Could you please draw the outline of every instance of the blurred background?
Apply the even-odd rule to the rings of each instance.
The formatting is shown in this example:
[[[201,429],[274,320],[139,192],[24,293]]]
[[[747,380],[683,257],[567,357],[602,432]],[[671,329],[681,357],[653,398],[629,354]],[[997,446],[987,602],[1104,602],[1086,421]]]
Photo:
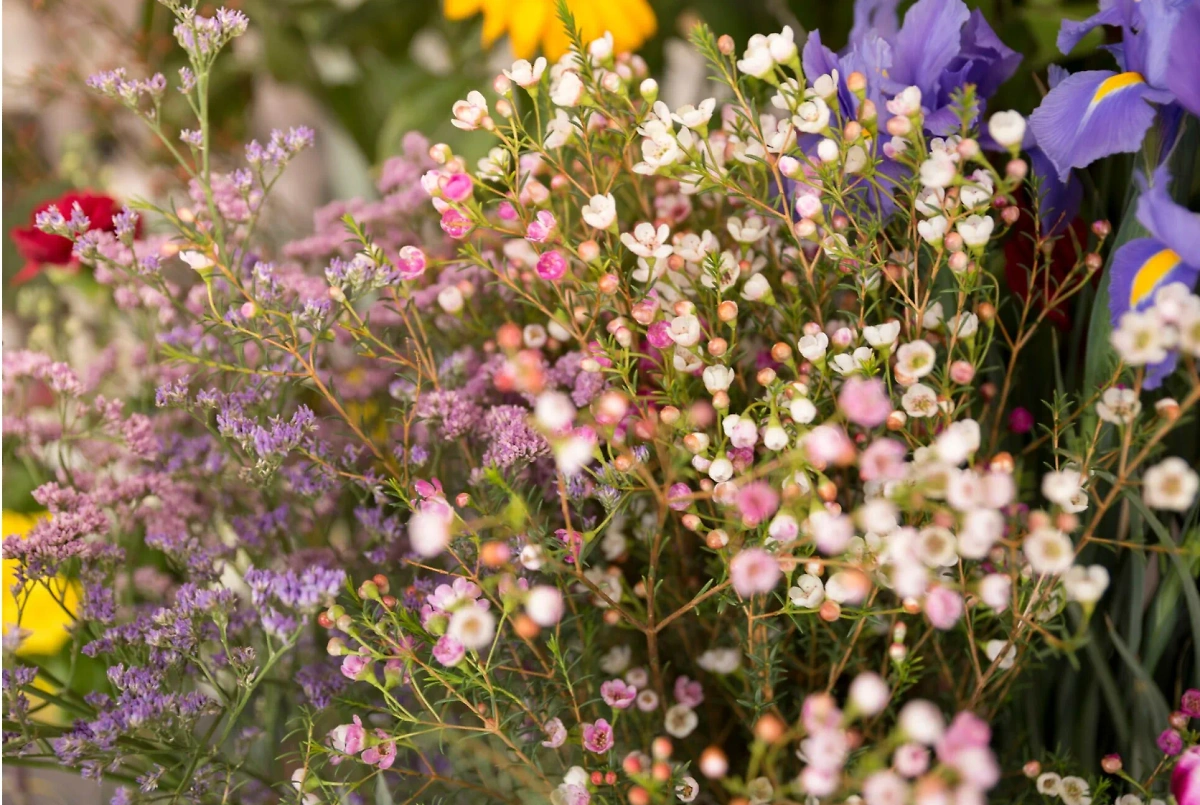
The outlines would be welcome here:
[[[469,156],[482,156],[487,138],[467,135],[449,125],[451,104],[475,87],[490,87],[492,78],[516,56],[559,55],[565,44],[549,0],[233,0],[251,17],[251,30],[218,65],[212,98],[216,129],[213,153],[240,160],[242,143],[278,127],[305,123],[317,130],[317,146],[289,170],[271,205],[270,231],[280,240],[311,232],[313,211],[333,198],[374,197],[378,167],[402,149],[403,134],[414,129]],[[85,361],[96,340],[81,336],[94,310],[107,304],[105,289],[50,272],[29,282],[13,281],[25,263],[9,232],[29,224],[33,209],[71,189],[100,189],[117,199],[182,197],[183,182],[164,149],[129,114],[85,90],[84,79],[95,71],[124,67],[136,77],[160,71],[173,78],[182,61],[171,32],[170,12],[153,0],[3,0],[3,325],[6,348],[18,346],[36,336],[79,345],[75,359]],[[1093,624],[1094,641],[1075,656],[1051,656],[1017,688],[1004,729],[1009,761],[1055,755],[1094,770],[1105,753],[1121,752],[1135,769],[1153,761],[1154,742],[1182,688],[1198,684],[1200,611],[1193,564],[1158,562],[1133,553],[1112,564],[1113,586]],[[671,107],[706,96],[706,67],[686,42],[689,30],[701,20],[743,45],[750,36],[792,26],[798,42],[818,27],[827,46],[841,48],[853,23],[854,4],[846,0],[570,0],[586,39],[611,29],[619,48],[640,48]],[[967,0],[982,11],[1002,41],[1025,56],[1019,71],[994,99],[992,108],[1030,112],[1044,92],[1047,65],[1056,62],[1073,71],[1110,64],[1097,50],[1104,35],[1096,31],[1068,57],[1058,53],[1054,43],[1061,21],[1094,14],[1095,3],[1058,0]],[[96,784],[37,771],[5,769],[4,793],[16,802],[108,801]],[[1119,217],[1128,188],[1130,162],[1117,158],[1085,175],[1084,220]],[[34,505],[20,470],[4,461],[4,534],[27,530]],[[64,623],[45,622],[28,649],[53,658],[65,644]],[[166,126],[173,131],[191,125],[181,97],[165,104]],[[1053,395],[1053,371],[1047,371],[1045,389],[1032,377],[1026,386],[1031,409]]]

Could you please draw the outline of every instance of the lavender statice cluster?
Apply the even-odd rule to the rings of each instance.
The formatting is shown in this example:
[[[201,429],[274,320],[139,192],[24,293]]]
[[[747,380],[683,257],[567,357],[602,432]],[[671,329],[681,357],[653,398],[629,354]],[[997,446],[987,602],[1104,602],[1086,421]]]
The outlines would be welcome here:
[[[835,53],[815,31],[800,43],[790,26],[740,45],[701,26],[692,37],[725,97],[669,108],[642,58],[614,50],[611,36],[584,43],[564,13],[572,50],[558,62],[520,60],[449,109],[453,125],[481,141],[476,162],[414,134],[380,170],[377,199],[336,201],[316,213],[312,235],[281,245],[265,235],[277,175],[314,137],[294,128],[228,157],[208,152],[207,85],[212,57],[247,25],[241,13],[172,7],[191,64],[178,85],[198,113],[177,154],[192,180],[173,203],[121,213],[110,232],[59,211],[42,216],[43,232],[65,237],[141,338],[129,375],[74,367],[49,352],[9,352],[4,377],[6,447],[32,470],[43,519],[3,543],[29,629],[35,592],[69,617],[62,652],[104,673],[84,684],[29,651],[25,625],[5,635],[5,755],[11,762],[50,763],[125,781],[115,802],[444,802],[969,805],[1031,793],[1079,805],[1175,798],[1192,805],[1199,767],[1193,690],[1164,724],[1149,768],[1111,758],[1090,779],[1067,773],[1067,758],[1034,758],[1009,716],[1031,669],[1087,646],[1114,581],[1108,557],[1134,551],[1166,573],[1184,562],[1180,535],[1196,514],[1200,474],[1178,455],[1177,428],[1200,404],[1194,257],[1199,218],[1169,196],[1170,165],[1141,176],[1135,216],[1150,236],[1113,245],[1110,222],[1077,220],[1059,142],[1015,111],[987,108],[1021,58],[959,0],[919,0],[900,16],[896,2],[863,3],[849,44]],[[1026,361],[1065,312],[1083,317],[1097,281],[1110,299],[1086,343],[1092,380],[1030,411]],[[1127,13],[1129,45],[1167,23],[1146,3],[1105,5],[1102,22]],[[1127,74],[1091,98],[1097,110],[1138,83]],[[1154,552],[1133,536],[1133,520],[1164,536]],[[93,83],[118,96],[126,79],[115,72]],[[1014,265],[1006,246],[1034,242]]]

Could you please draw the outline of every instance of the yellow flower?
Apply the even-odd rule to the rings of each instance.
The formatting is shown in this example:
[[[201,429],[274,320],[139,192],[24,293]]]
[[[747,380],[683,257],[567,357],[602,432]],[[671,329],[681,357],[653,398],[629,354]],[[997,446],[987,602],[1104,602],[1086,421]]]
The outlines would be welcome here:
[[[484,16],[482,38],[484,47],[490,47],[501,35],[508,33],[515,58],[531,58],[541,46],[541,51],[551,60],[557,59],[569,50],[569,41],[557,14],[557,0],[444,0],[445,17],[452,20],[462,20],[481,12]],[[567,0],[585,44],[609,32],[613,34],[615,52],[637,50],[656,30],[656,18],[647,0]]]
[[[18,625],[18,600],[24,605],[19,624],[20,628],[29,633],[21,644],[17,654],[48,655],[56,653],[70,637],[68,627],[72,622],[72,615],[77,609],[79,597],[78,583],[57,577],[52,584],[62,603],[41,583],[27,584],[19,593],[19,598],[14,596],[12,588],[17,582],[16,571],[20,564],[17,559],[3,559],[3,619],[5,632]],[[2,532],[5,537],[16,534],[24,539],[40,519],[47,514],[30,515],[4,509],[2,516]]]

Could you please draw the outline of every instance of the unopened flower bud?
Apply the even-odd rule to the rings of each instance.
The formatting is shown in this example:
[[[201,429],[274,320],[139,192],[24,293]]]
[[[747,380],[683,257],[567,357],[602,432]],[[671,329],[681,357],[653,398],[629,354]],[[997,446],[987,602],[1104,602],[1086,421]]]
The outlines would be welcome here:
[[[702,774],[710,779],[718,779],[724,777],[728,770],[728,758],[722,749],[714,744],[702,751],[699,761],[699,768]]]
[[[717,338],[709,339],[706,346],[706,351],[711,355],[715,357],[721,357],[725,355],[728,348],[728,342],[723,338]]]
[[[587,263],[591,263],[599,257],[600,249],[599,245],[595,240],[589,239],[579,244],[578,251],[581,260]]]
[[[846,83],[848,90],[857,95],[862,93],[866,90],[867,84],[867,80],[865,75],[858,71],[852,71],[846,78]]]
[[[670,758],[673,752],[673,746],[671,740],[664,736],[658,736],[652,741],[651,748],[652,757],[657,760],[666,760]]]
[[[785,734],[787,727],[783,720],[773,713],[767,713],[758,719],[754,727],[754,734],[757,739],[768,744],[774,744]]]
[[[669,426],[676,424],[681,417],[681,413],[676,406],[668,405],[659,412],[660,421]]]
[[[908,117],[896,115],[888,119],[886,126],[886,130],[890,135],[898,137],[905,137],[911,133],[912,129],[912,122]]]
[[[729,539],[728,535],[723,529],[716,529],[708,533],[705,540],[707,547],[713,550],[719,550],[728,545]]]
[[[499,540],[493,540],[484,543],[481,547],[480,554],[480,559],[483,564],[488,567],[493,568],[501,567],[508,562],[511,556],[511,549],[507,543]]]
[[[1092,222],[1091,231],[1099,238],[1107,238],[1111,232],[1111,225],[1109,221],[1103,219]]]
[[[1173,398],[1165,398],[1155,402],[1155,409],[1157,414],[1169,422],[1173,422],[1179,418],[1181,411],[1179,403]]]
[[[630,805],[650,805],[651,799],[649,792],[641,786],[635,785],[628,790],[626,797]]]
[[[768,386],[775,381],[777,375],[774,369],[769,367],[765,367],[757,372],[756,379],[760,386]]]
[[[1016,223],[1020,216],[1020,209],[1015,206],[1010,206],[1002,209],[1000,215],[1004,223],[1011,226]]]
[[[513,627],[516,634],[523,639],[528,640],[532,640],[537,637],[540,632],[540,628],[536,622],[525,613],[518,613],[513,619]]]
[[[1090,252],[1085,257],[1084,262],[1087,269],[1092,272],[1099,271],[1103,266],[1103,258],[1098,253]]]
[[[779,363],[786,363],[793,356],[793,351],[790,345],[785,342],[777,342],[772,347],[770,352],[772,359]]]
[[[1027,174],[1028,170],[1028,165],[1023,159],[1011,159],[1006,166],[1006,175],[1010,178],[1019,181],[1023,180]]]
[[[872,123],[877,117],[877,108],[873,101],[869,99],[863,99],[860,103],[858,113],[858,118],[860,122],[867,123]]]
[[[717,43],[719,52],[723,55],[727,56],[731,55],[735,52],[736,46],[732,37],[727,34],[723,34],[718,39]]]
[[[904,428],[908,417],[904,411],[894,410],[887,416],[886,423],[887,430],[897,431]]]
[[[1123,770],[1123,763],[1121,757],[1117,754],[1109,754],[1102,757],[1101,766],[1104,771],[1109,774],[1116,774]]]
[[[731,323],[737,320],[738,308],[737,303],[732,300],[725,300],[718,305],[717,313],[720,320],[725,323]]]
[[[841,606],[837,602],[827,599],[821,605],[818,611],[819,617],[826,622],[834,622],[840,617],[841,611]]]
[[[1040,762],[1036,760],[1030,760],[1024,764],[1022,771],[1027,778],[1034,779],[1041,775],[1042,769]]]
[[[654,103],[658,97],[659,86],[656,80],[652,78],[647,78],[640,83],[639,90],[641,96],[649,103]]]
[[[956,151],[962,159],[967,160],[975,158],[980,152],[979,144],[976,140],[968,138],[959,141],[956,147]]]
[[[619,278],[614,273],[606,273],[600,277],[597,284],[600,292],[606,295],[613,295],[619,290]]]

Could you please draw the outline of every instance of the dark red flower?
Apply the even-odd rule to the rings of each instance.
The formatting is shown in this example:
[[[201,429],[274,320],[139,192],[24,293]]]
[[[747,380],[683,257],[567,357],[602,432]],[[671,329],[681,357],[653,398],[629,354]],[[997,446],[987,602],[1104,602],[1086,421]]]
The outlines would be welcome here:
[[[30,226],[23,228],[13,228],[11,235],[19,252],[26,262],[23,268],[13,277],[12,284],[19,285],[35,277],[48,265],[71,266],[76,264],[72,252],[73,246],[69,238],[45,233],[37,229],[34,223],[38,214],[54,205],[64,217],[69,219],[75,204],[79,204],[90,223],[89,229],[114,231],[113,217],[119,210],[116,200],[108,196],[82,191],[69,191],[58,198],[43,203],[36,208],[30,217]]]
[[[1069,274],[1080,258],[1079,245],[1087,243],[1087,228],[1082,218],[1077,218],[1068,225],[1051,247],[1047,273],[1044,255],[1037,255],[1035,217],[1029,207],[1022,203],[1020,207],[1021,214],[1012,229],[1005,245],[1005,275],[1010,289],[1022,302],[1033,293],[1033,310],[1037,311],[1050,304],[1047,320],[1063,331],[1069,330],[1071,325],[1070,304],[1054,304],[1056,295]],[[1034,265],[1035,256],[1039,267],[1039,277],[1035,287],[1030,290],[1030,266]]]

